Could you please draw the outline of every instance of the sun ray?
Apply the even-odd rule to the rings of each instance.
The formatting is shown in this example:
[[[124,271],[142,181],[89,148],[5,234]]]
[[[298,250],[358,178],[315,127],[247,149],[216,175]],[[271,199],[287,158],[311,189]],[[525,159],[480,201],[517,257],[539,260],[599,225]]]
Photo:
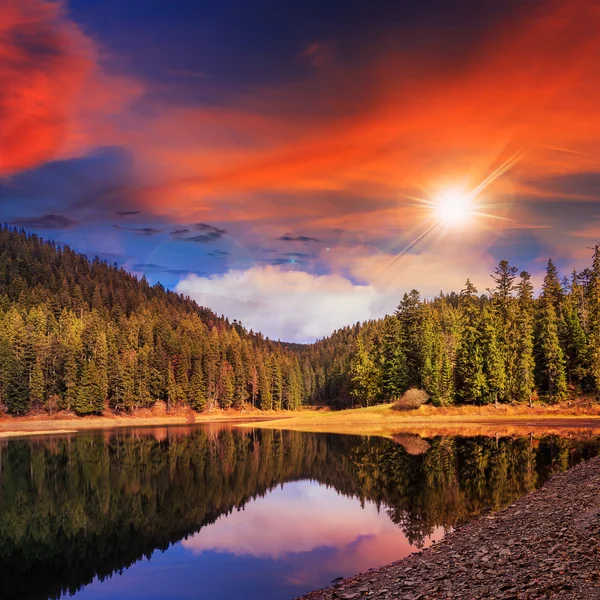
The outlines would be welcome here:
[[[416,244],[424,238],[438,226],[439,226],[441,221],[437,220],[414,240],[402,250],[391,258],[388,262],[375,273],[375,276],[386,270],[396,262],[400,258],[405,254],[411,250]]]
[[[472,213],[473,215],[482,216],[487,218],[500,220],[508,222],[515,222],[514,219],[509,218],[478,211],[473,211]]]
[[[519,149],[510,157],[496,169],[470,192],[469,196],[472,198],[476,198],[480,193],[499,177],[515,165],[523,156],[525,152],[523,149]]]

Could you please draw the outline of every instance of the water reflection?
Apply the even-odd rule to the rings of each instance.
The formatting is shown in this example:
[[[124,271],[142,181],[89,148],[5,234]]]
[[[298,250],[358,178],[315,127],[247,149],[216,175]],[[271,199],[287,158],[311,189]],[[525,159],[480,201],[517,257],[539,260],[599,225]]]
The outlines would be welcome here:
[[[436,437],[425,440],[400,435],[394,440],[262,430],[232,430],[220,427],[165,427],[158,429],[116,431],[0,442],[0,597],[5,598],[56,598],[68,591],[84,598],[289,598],[329,582],[330,578],[353,573],[400,558],[484,509],[500,509],[543,482],[550,475],[599,452],[600,439],[592,434],[569,439],[552,436],[538,438]],[[131,566],[121,575],[109,576]]]

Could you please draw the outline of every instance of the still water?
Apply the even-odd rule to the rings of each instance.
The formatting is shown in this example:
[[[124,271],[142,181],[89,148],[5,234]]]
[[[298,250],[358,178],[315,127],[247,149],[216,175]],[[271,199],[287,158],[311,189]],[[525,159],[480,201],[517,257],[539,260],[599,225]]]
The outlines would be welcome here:
[[[600,452],[600,436],[589,434],[578,437],[437,437],[426,439],[403,433],[393,439],[205,426],[141,428],[0,441],[0,599],[57,599],[74,594],[78,600],[100,599],[288,599],[326,585],[335,577],[349,575],[401,558],[441,538],[446,531],[486,510],[501,508],[543,483],[548,477]]]

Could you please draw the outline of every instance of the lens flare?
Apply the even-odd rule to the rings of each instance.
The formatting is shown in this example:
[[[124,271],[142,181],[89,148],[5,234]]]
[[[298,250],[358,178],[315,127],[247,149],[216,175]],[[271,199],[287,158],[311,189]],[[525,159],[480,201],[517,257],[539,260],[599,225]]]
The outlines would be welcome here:
[[[469,195],[456,190],[452,190],[444,193],[438,198],[435,204],[435,211],[441,224],[449,226],[457,226],[465,224],[469,219],[473,213],[473,208],[472,201]]]

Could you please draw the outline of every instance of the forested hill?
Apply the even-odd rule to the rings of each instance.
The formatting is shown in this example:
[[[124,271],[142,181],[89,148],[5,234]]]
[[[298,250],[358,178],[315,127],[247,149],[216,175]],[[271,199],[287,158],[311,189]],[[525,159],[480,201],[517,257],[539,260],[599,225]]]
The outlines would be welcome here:
[[[217,407],[227,408],[249,402],[264,409],[279,408],[295,409],[302,403],[332,401],[328,390],[329,370],[320,364],[321,350],[313,348],[309,351],[289,348],[246,330],[236,321],[231,323],[191,300],[134,276],[119,268],[97,259],[93,261],[65,246],[60,246],[6,226],[0,230],[0,409],[14,415],[41,410],[49,411],[70,410],[82,415],[101,412],[107,407],[122,411],[151,406],[157,400],[165,401],[167,406],[188,405],[199,411]],[[331,358],[331,369],[343,369]]]
[[[82,415],[103,412],[107,407],[121,412],[153,405],[158,399],[171,406],[188,406],[199,411],[242,406],[247,402],[263,409],[295,409],[304,404],[343,406],[372,404],[392,400],[414,387],[424,390],[434,404],[510,402],[529,402],[537,396],[554,402],[576,392],[600,394],[600,246],[595,247],[591,267],[562,280],[550,259],[541,294],[535,299],[529,274],[502,260],[492,275],[493,286],[482,296],[469,280],[462,291],[423,301],[416,290],[404,295],[395,313],[380,320],[349,326],[311,345],[274,342],[214,314],[194,301],[138,278],[119,268],[6,226],[0,230],[0,411],[17,415],[35,411],[69,410]]]
[[[441,295],[430,302],[422,300],[416,290],[404,295],[395,313],[378,322],[368,331],[359,334],[349,373],[351,395],[362,404],[379,402],[398,397],[411,387],[425,390],[434,404],[443,405],[456,403],[481,404],[500,402],[529,402],[536,397],[552,402],[564,399],[570,394],[584,393],[598,398],[600,392],[600,245],[594,248],[591,268],[572,273],[570,278],[560,278],[553,262],[549,260],[541,294],[535,299],[529,273],[521,271],[502,260],[492,275],[492,288],[481,296],[468,279],[460,294]]]

